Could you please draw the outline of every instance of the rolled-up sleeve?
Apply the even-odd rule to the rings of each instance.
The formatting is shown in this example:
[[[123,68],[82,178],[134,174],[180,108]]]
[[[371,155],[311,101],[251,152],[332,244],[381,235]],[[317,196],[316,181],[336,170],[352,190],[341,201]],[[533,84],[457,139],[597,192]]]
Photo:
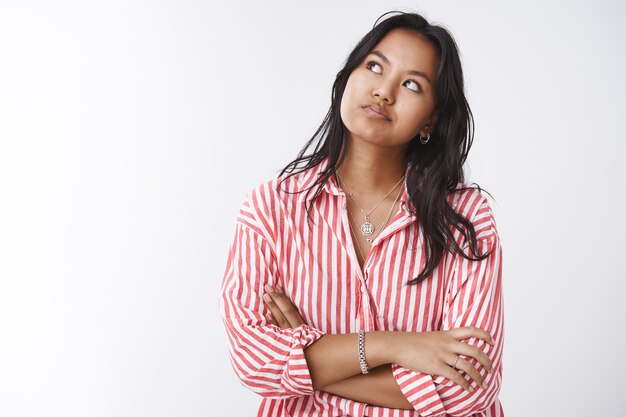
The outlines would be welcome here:
[[[478,245],[479,253],[491,253],[488,257],[480,261],[471,261],[457,254],[453,259],[446,296],[442,330],[470,326],[480,327],[490,333],[494,341],[494,347],[480,339],[470,338],[462,342],[478,347],[484,351],[492,362],[492,372],[488,373],[482,364],[472,357],[460,356],[477,369],[482,376],[486,376],[485,380],[487,388],[478,387],[465,373],[461,372],[465,379],[473,383],[474,392],[468,392],[459,385],[445,377],[418,372],[403,367],[397,364],[392,364],[392,372],[402,392],[420,416],[436,416],[440,415],[459,416],[470,416],[485,410],[494,402],[500,390],[502,375],[502,356],[504,331],[502,285],[502,249],[489,206],[484,203],[479,213],[491,223],[487,229],[478,234]],[[463,249],[468,253],[466,245]]]
[[[276,260],[268,240],[248,222],[237,221],[234,238],[229,251],[227,263],[221,287],[220,304],[222,319],[225,326],[231,364],[238,378],[244,386],[264,397],[280,399],[308,395],[314,391],[310,374],[303,349],[320,338],[326,333],[304,324],[295,328],[283,329],[267,322],[265,315],[269,310],[262,300],[265,285],[269,284],[275,287],[280,287]]]

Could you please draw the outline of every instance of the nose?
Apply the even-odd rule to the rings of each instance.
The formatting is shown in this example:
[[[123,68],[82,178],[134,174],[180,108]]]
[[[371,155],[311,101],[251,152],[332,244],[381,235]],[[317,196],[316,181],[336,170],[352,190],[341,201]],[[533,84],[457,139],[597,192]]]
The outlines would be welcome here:
[[[380,81],[374,88],[372,91],[372,95],[382,101],[384,101],[388,104],[393,104],[393,92],[392,88],[389,83],[384,81]]]

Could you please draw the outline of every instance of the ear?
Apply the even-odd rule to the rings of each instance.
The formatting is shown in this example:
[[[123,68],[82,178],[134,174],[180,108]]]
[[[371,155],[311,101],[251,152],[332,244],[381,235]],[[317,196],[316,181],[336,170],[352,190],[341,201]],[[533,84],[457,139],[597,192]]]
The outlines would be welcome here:
[[[427,123],[424,127],[420,132],[420,135],[425,137],[426,136],[433,130],[438,118],[438,117],[437,113],[433,113],[433,114]]]

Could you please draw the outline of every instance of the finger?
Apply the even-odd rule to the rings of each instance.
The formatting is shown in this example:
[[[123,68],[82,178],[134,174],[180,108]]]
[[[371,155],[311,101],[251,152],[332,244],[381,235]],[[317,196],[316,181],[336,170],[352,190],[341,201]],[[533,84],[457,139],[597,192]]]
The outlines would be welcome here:
[[[460,373],[447,364],[442,364],[442,368],[439,375],[443,376],[454,382],[469,392],[473,392],[473,388],[471,386],[470,382],[465,379]]]
[[[270,311],[266,316],[269,322],[274,322],[272,323],[282,328],[289,328],[288,322],[286,319],[282,319],[283,326],[280,326],[278,322],[276,321],[275,317],[281,317],[281,312],[277,305],[274,303],[272,298],[266,294],[264,294],[263,298]]]
[[[458,356],[453,356],[448,363],[453,367],[452,369],[456,368],[458,374],[458,371],[462,371],[469,375],[472,380],[475,381],[478,386],[483,388],[484,379],[477,370],[472,364],[462,357]]]
[[[265,316],[268,323],[271,324],[278,326],[278,325],[273,317],[272,313],[271,312],[267,314]]]
[[[291,327],[288,321],[274,301],[273,297],[268,293],[263,294],[263,300],[270,310],[272,314],[277,326],[281,328],[289,328]]]
[[[488,332],[481,328],[474,326],[467,326],[465,327],[457,328],[449,330],[450,335],[458,340],[462,340],[467,339],[473,337],[484,340],[486,342],[492,345],[495,344],[491,336]]]
[[[272,297],[274,302],[280,310],[289,323],[292,328],[298,327],[305,322],[292,302],[282,293],[276,291],[267,293]]]
[[[457,343],[452,350],[456,353],[475,358],[479,363],[483,365],[487,372],[491,372],[492,368],[492,361],[486,354],[483,350],[475,346],[462,342],[457,342]]]

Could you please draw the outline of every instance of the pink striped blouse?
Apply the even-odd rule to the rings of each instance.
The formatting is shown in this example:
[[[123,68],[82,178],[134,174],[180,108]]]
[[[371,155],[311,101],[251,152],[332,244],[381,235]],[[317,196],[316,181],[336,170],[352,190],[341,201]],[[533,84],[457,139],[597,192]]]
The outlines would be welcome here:
[[[501,276],[502,252],[494,218],[486,197],[474,189],[451,194],[449,200],[456,210],[471,220],[477,231],[480,252],[495,250],[486,260],[473,262],[454,254],[447,253],[432,275],[418,285],[406,285],[407,281],[417,276],[424,262],[421,228],[406,208],[407,196],[406,184],[399,210],[376,239],[361,271],[350,234],[345,195],[332,176],[316,200],[311,212],[314,223],[308,227],[304,193],[292,194],[276,191],[277,179],[265,182],[250,192],[239,213],[221,287],[220,306],[227,337],[231,364],[242,384],[263,397],[257,416],[368,416],[372,417],[463,416],[504,416],[498,396],[501,384],[503,336],[503,306]],[[378,330],[424,332],[470,326],[482,327],[491,334],[495,342],[493,347],[479,339],[471,338],[465,341],[482,349],[492,361],[493,371],[489,374],[475,358],[466,358],[486,377],[487,389],[479,388],[470,393],[445,377],[418,372],[392,363],[393,374],[403,394],[414,407],[414,411],[373,406],[314,389],[303,350],[324,335]],[[261,298],[268,283],[284,292],[297,307],[306,323],[296,328],[284,329],[267,323],[265,316],[269,311]],[[308,187],[327,164],[326,159],[317,166],[287,179],[281,186],[293,192]],[[460,232],[456,231],[455,239],[462,245]]]

